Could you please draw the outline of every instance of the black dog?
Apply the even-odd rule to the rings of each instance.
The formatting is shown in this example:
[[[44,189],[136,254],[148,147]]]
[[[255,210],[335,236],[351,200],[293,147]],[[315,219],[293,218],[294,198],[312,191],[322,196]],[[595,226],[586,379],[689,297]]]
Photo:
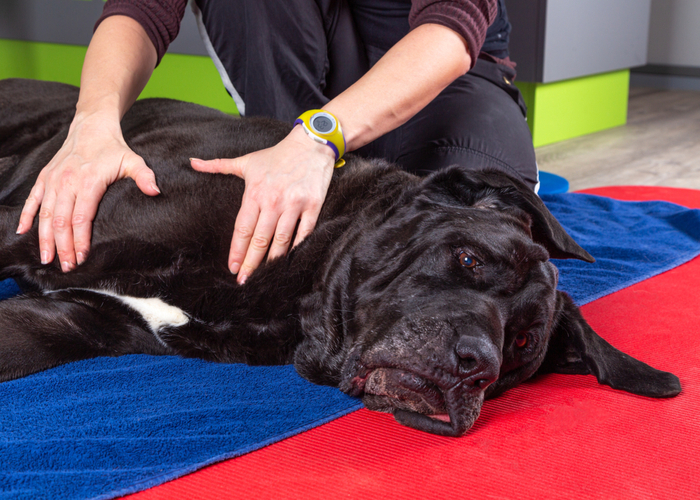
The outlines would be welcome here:
[[[39,171],[61,146],[74,112],[78,89],[60,84],[10,80],[0,82],[0,278],[14,277],[28,293],[0,303],[0,380],[8,380],[75,360],[132,353],[167,354],[249,364],[293,364],[301,375],[314,383],[331,385],[362,399],[369,409],[392,412],[401,423],[440,435],[464,435],[478,416],[484,397],[493,397],[540,372],[594,374],[601,383],[645,396],[666,397],[678,394],[681,386],[676,376],[656,370],[613,348],[590,329],[569,297],[556,289],[558,274],[549,257],[594,260],[570,238],[537,197],[521,183],[497,171],[468,171],[455,166],[421,179],[380,161],[349,157],[346,167],[336,170],[316,230],[287,256],[263,265],[240,287],[226,267],[230,239],[244,184],[238,177],[197,173],[189,167],[188,158],[234,157],[275,144],[288,132],[290,126],[260,119],[236,119],[200,106],[162,99],[137,102],[121,123],[127,142],[155,171],[162,195],[152,198],[143,195],[131,180],[118,181],[107,191],[94,222],[91,253],[84,264],[64,275],[58,263],[40,264],[36,225],[27,235],[15,235],[20,210]],[[429,416],[447,413],[450,422]]]

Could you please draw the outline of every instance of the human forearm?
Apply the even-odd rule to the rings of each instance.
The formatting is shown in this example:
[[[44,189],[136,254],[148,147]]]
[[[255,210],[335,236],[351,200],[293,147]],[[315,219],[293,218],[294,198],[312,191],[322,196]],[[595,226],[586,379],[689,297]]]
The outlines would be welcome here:
[[[409,33],[382,57],[369,72],[343,93],[323,107],[338,117],[342,125],[349,151],[357,149],[403,124],[422,109],[456,78],[466,73],[470,66],[471,58],[463,38],[449,28],[434,24],[424,24]]]
[[[84,261],[89,251],[92,223],[100,201],[108,186],[119,178],[131,177],[144,193],[153,196],[159,193],[153,173],[139,156],[132,151],[124,141],[120,126],[120,120],[136,99],[148,80],[156,63],[156,54],[153,45],[139,24],[127,17],[114,16],[105,20],[97,29],[90,44],[83,67],[79,97],[74,118],[63,146],[41,172],[23,208],[17,232],[24,233],[30,229],[37,214],[39,219],[38,230],[42,264],[50,264],[57,254],[62,269],[65,273]]]
[[[104,20],[96,30],[87,52],[82,72],[80,97],[77,106],[77,115],[99,112],[113,113],[118,122],[131,106],[145,86],[156,64],[157,55],[152,43],[141,26],[131,18],[123,16],[113,16]]]

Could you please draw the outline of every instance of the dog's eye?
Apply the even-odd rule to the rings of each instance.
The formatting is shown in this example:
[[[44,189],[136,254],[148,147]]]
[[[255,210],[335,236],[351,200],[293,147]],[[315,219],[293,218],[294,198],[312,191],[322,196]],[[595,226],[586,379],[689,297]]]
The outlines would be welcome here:
[[[529,344],[530,338],[528,334],[523,332],[516,334],[515,341],[515,343],[518,348],[524,348]]]
[[[460,262],[463,267],[470,269],[477,267],[478,261],[474,257],[470,255],[465,252],[461,252],[458,257]]]

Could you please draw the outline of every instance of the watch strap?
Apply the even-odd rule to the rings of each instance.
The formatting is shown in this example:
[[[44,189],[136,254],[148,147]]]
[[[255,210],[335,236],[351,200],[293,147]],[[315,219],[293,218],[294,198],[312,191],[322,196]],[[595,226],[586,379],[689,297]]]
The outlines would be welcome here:
[[[339,122],[335,116],[324,110],[316,109],[312,109],[301,114],[293,124],[301,124],[306,134],[316,142],[327,145],[333,150],[336,159],[335,168],[341,167],[346,163],[342,158],[345,152],[346,144],[342,129]]]

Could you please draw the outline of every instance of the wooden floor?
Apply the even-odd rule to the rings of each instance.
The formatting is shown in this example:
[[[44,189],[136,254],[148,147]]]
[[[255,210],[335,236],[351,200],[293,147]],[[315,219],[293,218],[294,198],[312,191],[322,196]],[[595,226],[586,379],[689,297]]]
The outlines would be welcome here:
[[[571,191],[592,187],[615,185],[657,185],[700,189],[700,92],[662,90],[643,88],[632,88],[630,92],[628,125],[538,148],[536,152],[540,170],[561,175],[569,181]]]

